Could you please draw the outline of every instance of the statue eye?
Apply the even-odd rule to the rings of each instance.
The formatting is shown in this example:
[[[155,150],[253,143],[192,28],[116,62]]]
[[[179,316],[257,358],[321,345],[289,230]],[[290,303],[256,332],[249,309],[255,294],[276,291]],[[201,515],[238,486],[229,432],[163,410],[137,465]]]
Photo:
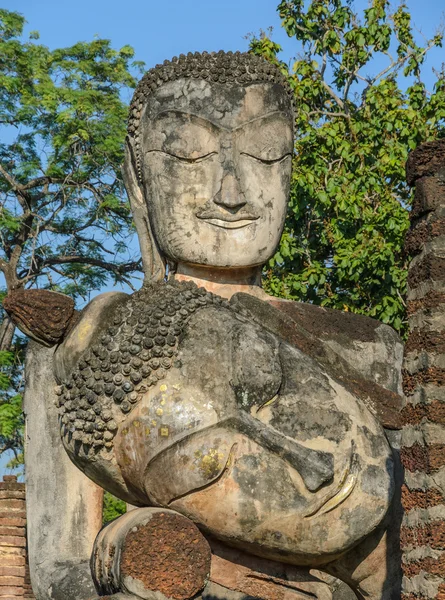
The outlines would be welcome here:
[[[161,152],[182,162],[193,164],[201,162],[217,154],[217,152],[211,152],[198,157],[192,158],[181,156],[178,155],[171,152],[163,151]]]
[[[285,160],[287,157],[291,157],[292,155],[291,153],[287,153],[276,159],[264,159],[245,152],[241,152],[240,154],[244,156],[246,156],[254,160],[263,164],[270,165],[276,164],[281,162]]]

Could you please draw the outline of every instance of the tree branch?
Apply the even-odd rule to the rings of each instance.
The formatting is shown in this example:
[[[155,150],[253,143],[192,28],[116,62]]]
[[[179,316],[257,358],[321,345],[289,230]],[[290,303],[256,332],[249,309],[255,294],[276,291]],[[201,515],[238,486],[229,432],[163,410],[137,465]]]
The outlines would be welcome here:
[[[16,195],[19,202],[22,208],[25,212],[29,211],[29,198],[26,193],[22,190],[22,186],[15,179],[15,178],[6,171],[0,163],[0,173],[9,184]]]
[[[64,256],[43,258],[36,256],[34,260],[34,267],[24,276],[20,278],[20,284],[23,285],[37,276],[42,274],[42,270],[46,267],[52,267],[53,265],[70,264],[84,264],[98,267],[122,277],[127,273],[142,270],[142,260],[127,262],[129,263],[117,264],[97,259],[80,255],[68,255]]]
[[[344,110],[345,109],[345,105],[343,101],[339,98],[328,84],[323,80],[322,79],[322,84],[325,89],[337,103],[340,107],[340,108]]]
[[[13,177],[13,176],[8,173],[0,163],[0,173],[13,189],[14,191],[22,189],[21,188],[21,184],[18,183]]]
[[[332,112],[316,109],[318,110],[314,110],[307,113],[309,116],[316,115],[321,115],[331,117],[343,117],[349,119],[351,118],[350,114],[349,114],[345,112]]]

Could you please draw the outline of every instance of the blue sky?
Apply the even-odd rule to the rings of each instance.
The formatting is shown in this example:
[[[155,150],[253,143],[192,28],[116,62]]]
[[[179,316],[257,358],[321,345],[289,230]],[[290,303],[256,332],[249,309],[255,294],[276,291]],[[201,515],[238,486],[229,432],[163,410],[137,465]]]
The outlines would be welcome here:
[[[276,10],[278,0],[134,0],[127,2],[112,0],[77,0],[73,3],[59,0],[2,0],[1,7],[23,13],[28,21],[28,31],[37,30],[41,33],[41,42],[52,48],[68,46],[80,40],[91,40],[95,35],[110,39],[116,48],[130,43],[135,49],[137,59],[142,60],[150,67],[181,52],[210,50],[247,50],[248,40],[244,37],[252,32],[257,33],[272,26],[274,30],[273,39],[283,45],[286,60],[299,52],[293,40],[288,38],[280,26],[280,20]],[[418,29],[428,36],[434,33],[441,20],[441,14],[445,8],[444,0],[406,0]],[[431,64],[439,64],[443,60],[439,49],[432,57]],[[367,0],[354,0],[357,9],[367,8]]]
[[[74,2],[61,0],[2,0],[0,7],[21,12],[28,21],[27,32],[37,29],[40,33],[40,42],[52,48],[69,46],[79,41],[88,41],[97,36],[110,39],[115,48],[130,44],[136,49],[136,59],[145,61],[148,69],[167,58],[190,51],[235,50],[248,50],[247,34],[273,27],[273,39],[283,46],[283,59],[288,61],[300,51],[294,41],[288,38],[280,26],[280,20],[276,10],[278,0],[135,0],[124,2],[120,0],[78,0]],[[445,6],[444,0],[406,0],[418,30],[428,37],[432,36],[440,24]],[[430,56],[425,73],[425,80],[430,86],[433,79],[430,66],[438,67],[445,59],[445,50],[435,49]],[[355,7],[360,10],[367,7],[368,0],[356,0]],[[0,477],[6,461],[4,457],[0,461]]]

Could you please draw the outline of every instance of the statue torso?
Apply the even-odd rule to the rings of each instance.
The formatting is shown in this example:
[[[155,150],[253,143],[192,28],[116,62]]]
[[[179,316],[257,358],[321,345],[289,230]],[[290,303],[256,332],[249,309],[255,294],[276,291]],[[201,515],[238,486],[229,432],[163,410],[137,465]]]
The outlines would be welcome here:
[[[327,562],[357,543],[378,525],[387,511],[392,494],[393,478],[392,452],[381,426],[361,396],[363,379],[332,357],[320,340],[289,317],[289,307],[276,307],[241,294],[227,301],[189,283],[171,283],[148,286],[132,296],[119,298],[98,323],[90,343],[79,356],[71,351],[82,327],[82,319],[56,354],[57,372],[62,381],[59,410],[64,443],[74,462],[100,484],[134,504],[170,507],[188,516],[212,534],[253,553],[299,563]],[[385,389],[370,381],[367,395],[374,396]]]

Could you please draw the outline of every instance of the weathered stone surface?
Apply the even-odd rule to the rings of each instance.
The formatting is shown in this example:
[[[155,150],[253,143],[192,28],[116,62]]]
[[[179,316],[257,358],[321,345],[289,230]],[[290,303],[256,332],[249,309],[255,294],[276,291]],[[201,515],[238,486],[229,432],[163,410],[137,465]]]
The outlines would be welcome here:
[[[128,131],[130,137],[134,140],[136,148],[134,156],[139,178],[143,181],[142,168],[144,150],[143,145],[143,133],[141,123],[146,107],[155,96],[163,91],[170,83],[174,85],[179,80],[186,80],[189,84],[197,83],[201,85],[207,81],[222,92],[226,89],[232,92],[233,98],[227,111],[229,119],[236,111],[236,101],[241,93],[253,84],[273,84],[285,91],[288,97],[286,102],[287,106],[293,106],[293,93],[288,83],[279,71],[270,64],[265,64],[262,59],[252,54],[230,53],[226,54],[222,51],[218,53],[190,53],[176,57],[159,65],[147,72],[139,84],[131,103]],[[201,92],[195,99],[202,103],[208,94]],[[211,111],[219,105],[219,99],[215,103],[206,101]],[[192,97],[190,93],[186,94],[187,104]],[[184,136],[184,144],[188,139]],[[220,114],[217,119],[221,118]]]
[[[131,511],[106,527],[97,538],[93,554],[92,569],[98,591],[102,594],[119,591],[145,598],[165,597],[177,600],[187,600],[192,598],[203,589],[210,575],[211,551],[207,541],[191,521],[173,511],[154,508],[145,508]]]
[[[27,430],[25,451],[27,459],[27,513],[28,543],[32,585],[37,600],[65,600],[69,598],[87,598],[95,592],[89,566],[89,560],[95,537],[102,524],[102,490],[86,478],[70,461],[63,448],[58,431],[57,412],[55,405],[56,396],[54,392],[55,382],[52,372],[53,349],[47,349],[33,342],[29,346],[25,370],[27,381],[24,403]]]
[[[401,534],[401,542],[403,549],[403,598],[440,598],[444,589],[445,571],[443,558],[445,511],[445,347],[444,343],[445,321],[445,297],[442,290],[445,280],[445,141],[425,143],[410,155],[407,165],[408,183],[417,185],[411,218],[412,226],[405,245],[406,251],[413,256],[408,275],[408,309],[410,332],[406,346],[403,387],[406,395],[406,405],[402,412],[405,425],[402,434],[401,459],[405,469],[405,482],[402,493],[402,501],[405,512]]]
[[[132,593],[141,598],[191,598],[190,594],[202,591],[202,598],[220,598],[224,600],[245,600],[249,598],[261,598],[265,600],[300,600],[309,597],[319,600],[352,600],[355,596],[350,588],[330,575],[256,557],[228,547],[214,539],[210,539],[211,551],[207,542],[192,523],[176,513],[155,509],[137,509],[130,514],[123,516],[102,531],[95,545],[93,564],[98,589],[103,594],[118,588],[120,577],[122,593],[109,598],[126,598]],[[122,552],[120,575],[117,565]]]
[[[418,147],[417,149],[410,153],[406,166],[406,173],[408,185],[412,186],[416,184],[417,180],[422,178],[436,175],[441,169],[445,167],[445,144],[443,140],[436,140],[438,141],[427,142]]]
[[[379,419],[383,426],[389,429],[401,429],[400,413],[402,406],[400,371],[403,353],[403,346],[397,334],[389,327],[361,316],[294,302],[272,300],[271,304],[293,320],[278,319],[264,311],[264,315],[258,315],[257,320],[265,324],[268,329],[272,327],[283,337],[333,370],[335,376],[365,403]],[[262,309],[256,299],[243,297],[242,302],[256,306],[256,313]]]
[[[391,456],[385,439],[363,407],[359,410],[361,426],[368,428],[369,436],[374,435],[374,447],[370,449],[367,440],[361,454],[362,430],[355,425],[354,399],[345,392],[337,395],[328,375],[309,358],[286,344],[277,347],[281,368],[278,372],[280,391],[272,404],[276,388],[271,388],[271,398],[257,397],[256,382],[261,376],[261,366],[240,384],[239,373],[247,374],[243,366],[251,361],[252,350],[240,353],[239,339],[248,339],[258,356],[268,348],[263,341],[273,338],[229,311],[229,309],[201,308],[192,316],[183,334],[178,356],[182,367],[173,367],[162,381],[142,397],[116,439],[116,455],[126,480],[137,482],[156,503],[170,506],[202,523],[216,535],[236,535],[254,551],[258,546],[248,532],[254,522],[257,537],[264,528],[260,552],[297,553],[296,540],[290,530],[286,530],[287,541],[273,539],[267,531],[267,520],[273,516],[277,525],[291,507],[295,517],[320,511],[319,516],[298,520],[299,560],[305,560],[305,553],[318,554],[323,547],[325,556],[338,550],[327,550],[331,539],[342,539],[334,535],[323,541],[310,533],[313,528],[332,527],[332,520],[321,508],[324,489],[320,489],[319,501],[313,496],[324,480],[328,498],[340,491],[344,470],[354,479],[353,471],[345,463],[345,454],[352,460],[350,435],[354,432],[355,452],[360,452],[363,473],[370,477],[374,467],[366,472],[365,464],[369,459],[376,467],[375,476],[382,478],[369,498],[375,516],[381,498],[385,504],[390,496],[391,480],[387,479]],[[239,497],[246,507],[252,502],[259,502],[261,518],[253,511],[251,524],[235,514]],[[180,404],[187,418],[183,423],[187,428],[189,418],[200,424],[193,435],[184,438],[181,422],[177,422],[174,407]],[[348,535],[362,537],[365,526],[365,515],[349,514]],[[202,393],[212,397],[212,408],[193,408]],[[341,493],[329,509],[334,512],[337,502],[346,519],[348,499],[343,503]],[[325,452],[312,451],[311,440],[325,439]],[[314,387],[302,383],[302,372],[313,377],[319,384]],[[294,468],[304,480],[301,488],[292,483]],[[248,476],[261,467],[264,471],[264,482]],[[353,495],[359,494],[361,475],[357,474]],[[135,446],[138,450],[139,461],[129,461]],[[212,507],[218,507],[218,513],[204,515]],[[354,517],[361,523],[358,529],[353,528]],[[235,347],[237,352],[236,364],[231,363]],[[332,461],[327,452],[336,456],[337,448],[340,455]],[[329,464],[337,464],[336,471],[329,471]],[[221,514],[228,531],[222,531]],[[187,459],[194,456],[203,456],[199,461]],[[154,432],[147,440],[145,432],[149,430]],[[230,456],[231,471],[225,468]],[[198,432],[205,425],[205,436]],[[272,430],[265,427],[268,423],[274,424]],[[280,472],[280,482],[273,474]],[[320,410],[311,413],[316,404]],[[350,507],[356,504],[351,496]],[[226,372],[232,373],[227,382]],[[359,503],[364,502],[367,491]],[[289,443],[292,438],[299,443]]]
[[[333,577],[319,571],[305,569],[278,562],[263,559],[245,554],[239,550],[229,548],[213,539],[211,543],[212,551],[212,565],[209,583],[203,593],[203,599],[213,592],[218,597],[228,600],[232,598],[261,598],[265,600],[296,600],[303,599],[309,596],[321,600],[353,600],[356,596],[350,588]]]
[[[406,237],[404,247],[405,252],[410,256],[414,256],[420,253],[426,244],[435,238],[445,235],[445,218],[435,218],[437,219],[422,220],[417,223],[411,228]]]
[[[17,326],[28,336],[45,346],[52,346],[61,341],[66,332],[76,318],[76,312],[74,308],[74,302],[69,296],[44,290],[25,290],[21,289],[10,292],[3,302],[3,306]]]
[[[148,98],[141,120],[139,137],[144,148],[142,169],[145,195],[147,199],[151,225],[161,253],[171,261],[218,267],[244,268],[263,263],[272,254],[279,241],[286,214],[293,143],[293,110],[286,92],[281,85],[269,83],[243,88],[213,84],[203,80],[180,79],[165,84]]]
[[[414,220],[433,211],[440,208],[443,203],[443,200],[445,196],[445,181],[443,177],[425,176],[415,182],[415,193],[413,205],[410,217],[413,221]],[[442,166],[445,166],[445,153],[444,156],[444,162]]]
[[[122,552],[120,568],[124,582],[128,579],[138,580],[146,589],[161,593],[165,596],[177,600],[185,600],[193,597],[203,589],[210,573],[211,552],[208,543],[193,523],[180,515],[160,512],[154,515],[151,520],[144,525],[137,527],[133,527],[126,537]]]
[[[111,486],[116,459],[124,481],[132,481],[132,488],[125,491],[133,502],[155,502],[166,506],[179,497],[214,481],[219,499],[207,501],[214,505],[226,504],[225,510],[232,510],[224,488],[216,483],[230,455],[235,468],[228,481],[236,481],[243,498],[249,484],[236,472],[264,467],[270,471],[270,477],[262,485],[267,502],[264,506],[264,525],[273,508],[277,520],[280,511],[292,506],[296,515],[321,511],[315,519],[302,519],[298,536],[306,540],[295,560],[306,561],[305,555],[311,553],[313,561],[330,560],[343,546],[329,547],[329,539],[321,543],[311,528],[331,527],[331,516],[319,507],[326,492],[320,490],[320,501],[310,496],[324,485],[329,484],[328,498],[338,494],[338,500],[329,504],[330,513],[339,505],[349,530],[342,543],[350,546],[366,534],[364,514],[347,512],[346,507],[366,503],[366,496],[373,509],[367,512],[370,531],[386,512],[391,495],[392,483],[388,465],[392,458],[385,438],[374,419],[364,408],[354,408],[353,392],[339,392],[328,377],[335,377],[319,367],[312,359],[284,344],[280,347],[279,339],[249,323],[236,301],[233,306],[188,284],[160,284],[141,293],[142,318],[152,312],[160,315],[149,319],[163,319],[163,311],[150,301],[158,297],[173,302],[182,294],[183,298],[178,304],[187,315],[186,319],[174,309],[161,341],[172,337],[172,346],[165,344],[179,361],[177,366],[162,370],[162,379],[144,381],[129,416],[122,409],[123,398],[111,403],[97,394],[96,403],[104,403],[117,427],[111,432],[110,443],[117,432],[117,443],[115,453],[112,444],[96,455],[95,466],[103,465],[99,481]],[[206,433],[210,450],[206,452],[198,435],[190,437],[190,446],[183,444],[183,460],[197,452],[203,456],[200,469],[179,468],[177,446],[171,458],[168,450],[154,460],[189,428],[189,418],[195,419],[197,432],[204,424],[216,426],[214,434]],[[138,335],[141,349],[145,339],[156,340],[156,331],[137,332],[138,325],[148,326],[131,316],[139,308],[136,296],[133,311],[117,312],[113,343],[118,349],[122,343],[118,331],[127,331],[131,339]],[[260,551],[295,553],[297,548],[290,539],[285,543],[273,541],[265,529]],[[304,486],[300,491],[292,482],[292,469],[278,488],[273,473],[281,472],[286,464],[303,478]],[[199,407],[199,389],[212,394],[214,408],[210,411]],[[305,388],[299,381],[303,372],[311,374],[325,385]],[[67,432],[65,443],[76,460],[84,460],[76,456],[76,439]],[[326,452],[311,449],[311,439],[326,439]],[[195,519],[204,523],[218,536],[218,528],[213,528],[204,513],[196,513]],[[354,475],[354,461],[359,461],[368,483],[361,483],[361,474]],[[240,517],[227,514],[226,522],[232,532]],[[257,449],[249,457],[244,446],[249,438]],[[117,366],[123,351],[104,348],[105,354],[116,354]],[[283,397],[261,413],[261,408],[278,394]],[[182,425],[174,409],[179,404],[186,419]],[[248,537],[244,540],[254,551],[259,543]],[[342,477],[349,477],[346,489],[341,491]],[[268,307],[268,320],[273,322],[274,308]],[[67,389],[71,396],[77,385],[74,380]],[[119,388],[132,378],[122,375]],[[220,349],[210,363],[209,355],[215,348]],[[245,537],[247,531],[243,525],[237,536]],[[230,449],[236,444],[241,450],[235,455]],[[321,403],[319,412],[313,412],[314,403]],[[192,392],[195,398],[189,407],[188,395]],[[262,424],[272,423],[276,434]],[[364,496],[355,498],[363,484]],[[147,350],[148,364],[155,359]],[[341,517],[338,522],[339,532],[343,528]],[[271,452],[278,453],[282,457],[274,459]],[[306,400],[292,400],[293,394]],[[192,302],[188,312],[187,294]],[[333,461],[334,451],[339,452],[337,460]],[[176,350],[179,333],[182,341]],[[340,410],[341,402],[346,402],[345,409]],[[175,475],[172,480],[166,474],[170,472]],[[202,371],[201,364],[206,364],[206,372]],[[352,463],[346,465],[344,455]],[[94,419],[101,420],[100,411]],[[274,488],[278,499],[273,500]],[[138,448],[136,461],[133,453]],[[376,511],[381,502],[381,513]],[[352,525],[357,518],[357,529]],[[232,395],[233,407],[228,401]]]

